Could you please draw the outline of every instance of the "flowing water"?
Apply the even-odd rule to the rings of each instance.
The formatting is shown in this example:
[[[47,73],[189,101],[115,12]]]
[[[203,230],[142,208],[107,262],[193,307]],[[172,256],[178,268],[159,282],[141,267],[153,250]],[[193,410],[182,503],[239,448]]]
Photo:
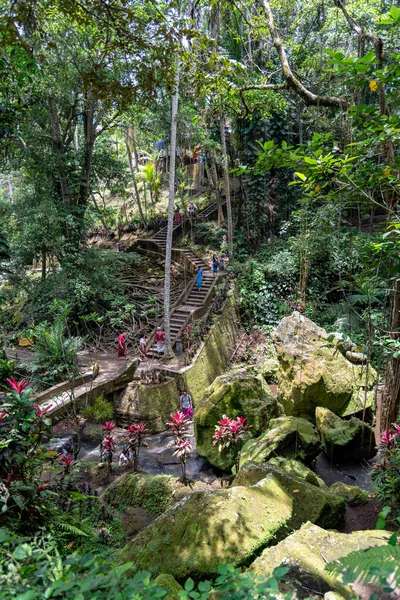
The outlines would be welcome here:
[[[173,455],[174,449],[170,444],[174,441],[173,433],[166,431],[161,433],[148,435],[145,439],[146,445],[141,447],[139,462],[140,469],[154,475],[157,474],[163,474],[181,476],[181,466],[177,457]],[[218,473],[203,459],[200,457],[195,449],[195,439],[192,426],[190,433],[193,450],[187,459],[186,468],[186,475],[193,480],[202,481],[210,483],[218,477]],[[99,441],[88,439],[84,439],[81,443],[81,450],[78,459],[83,462],[88,461],[100,461]],[[70,436],[64,436],[57,438],[53,438],[50,447],[65,454],[72,451]],[[116,439],[116,446],[117,450],[114,461],[118,462],[118,456],[122,451],[123,443],[117,434]]]

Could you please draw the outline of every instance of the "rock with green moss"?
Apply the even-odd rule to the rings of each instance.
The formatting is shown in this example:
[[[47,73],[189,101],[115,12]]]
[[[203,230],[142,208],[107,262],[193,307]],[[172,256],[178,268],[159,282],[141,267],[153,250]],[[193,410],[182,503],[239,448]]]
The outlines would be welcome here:
[[[219,452],[218,446],[213,445],[213,436],[215,432],[215,427],[224,414],[232,418],[243,416],[251,426],[251,435],[257,436],[267,427],[270,420],[277,413],[277,403],[264,379],[260,376],[251,375],[244,371],[237,373],[217,377],[214,382],[206,391],[202,400],[197,404],[194,419],[194,426],[198,453],[214,466],[224,470],[229,470],[234,464],[236,448],[230,452]]]
[[[298,459],[309,463],[320,453],[322,448],[318,433],[312,423],[304,419],[291,416],[287,416],[271,420],[267,431],[257,438],[253,439],[247,441],[242,448],[240,456],[240,467],[249,460],[261,463],[269,461],[272,457],[279,456],[288,457]]]
[[[253,485],[258,481],[266,476],[270,471],[270,466],[276,467],[287,473],[287,474],[307,482],[318,487],[326,487],[323,481],[310,469],[301,462],[291,458],[286,458],[279,456],[271,459],[266,463],[256,463],[252,461],[246,462],[239,471],[234,481],[241,485]]]
[[[104,494],[103,498],[106,503],[118,508],[139,507],[143,508],[147,513],[155,516],[159,515],[174,503],[174,498],[176,478],[172,476],[162,475],[150,475],[142,473],[127,473],[120,478],[108,488]]]
[[[364,505],[368,503],[370,499],[368,493],[357,486],[348,485],[342,482],[334,482],[329,488],[330,491],[335,494],[344,498],[349,504],[353,506]]]
[[[294,582],[292,585],[301,597],[308,597],[312,590],[321,595],[330,591],[335,591],[347,599],[354,598],[354,592],[342,584],[340,578],[329,573],[325,568],[327,563],[343,557],[356,550],[364,550],[371,547],[386,544],[390,536],[387,532],[379,531],[357,531],[350,534],[345,534],[326,530],[314,524],[306,523],[302,528],[273,547],[265,549],[261,555],[249,568],[249,572],[266,577],[270,576],[275,568],[283,565],[289,569],[289,573],[284,580]],[[301,596],[299,592],[304,592],[306,596]]]
[[[136,382],[129,383],[127,387],[121,394],[117,403],[116,412],[117,424],[125,426],[135,422],[143,421],[153,433],[161,432],[167,429],[166,423],[171,413],[175,412],[179,407],[179,394],[175,379],[170,379],[157,385],[146,385]]]
[[[172,575],[163,573],[157,576],[154,581],[157,585],[167,591],[169,591],[167,595],[163,597],[166,600],[178,600],[179,596],[178,597],[179,592],[183,590],[183,588],[175,579]]]
[[[279,362],[278,387],[278,399],[283,404],[286,414],[304,417],[314,418],[316,406],[326,407],[337,414],[350,414],[348,409],[350,405],[353,414],[367,408],[372,401],[371,394],[360,394],[361,389],[371,390],[376,378],[376,373],[370,365],[355,365],[348,361],[338,347],[336,338],[296,311],[291,315],[284,318],[273,332],[273,338]]]
[[[323,527],[335,527],[342,522],[345,514],[346,504],[344,499],[336,495],[327,487],[322,488],[306,481],[304,477],[297,477],[293,474],[283,470],[270,462],[262,464],[247,462],[239,471],[232,485],[247,486],[255,484],[269,475],[275,477],[292,498],[293,504],[293,512],[290,524],[293,529],[297,529],[308,520]]]
[[[321,439],[325,452],[330,459],[341,462],[358,462],[363,459],[368,459],[375,455],[376,451],[375,444],[375,435],[371,426],[354,417],[347,420],[342,419],[326,408],[318,407],[316,410],[316,423],[321,435]]]
[[[162,573],[171,573],[179,582],[190,576],[196,578],[205,578],[217,572],[218,565],[222,563],[238,565],[245,564],[281,532],[286,531],[293,512],[293,499],[273,476],[269,476],[251,488],[238,487],[209,492],[192,493],[173,506],[137,535],[121,552],[118,560],[122,563],[133,561],[137,570],[148,570],[154,575]]]
[[[322,492],[316,487],[301,481],[289,480],[283,473],[270,474],[251,487],[237,486],[212,492],[202,492],[192,493],[173,506],[137,535],[121,552],[118,560],[122,562],[133,561],[137,570],[147,570],[156,575],[160,573],[171,573],[179,582],[190,576],[194,578],[206,578],[217,572],[218,564],[232,564],[237,566],[247,564],[266,546],[283,537],[309,519],[333,525],[338,523],[340,505],[344,505],[343,499]]]

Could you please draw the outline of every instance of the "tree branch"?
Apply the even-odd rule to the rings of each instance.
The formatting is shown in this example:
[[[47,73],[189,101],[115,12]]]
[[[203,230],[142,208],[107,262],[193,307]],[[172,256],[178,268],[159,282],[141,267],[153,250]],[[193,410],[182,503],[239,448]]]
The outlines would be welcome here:
[[[282,83],[284,84],[260,84],[250,85],[239,88],[239,92],[242,92],[250,90],[277,90],[275,91],[282,90],[287,90],[289,87],[287,83]]]
[[[296,78],[289,64],[285,50],[277,28],[275,24],[270,4],[268,0],[261,0],[267,23],[272,39],[274,45],[278,53],[284,78],[288,87],[292,88],[303,99],[307,105],[314,106],[321,106],[346,108],[347,104],[344,98],[317,95],[312,92],[303,86],[301,82]]]
[[[351,28],[359,37],[361,41],[367,39],[373,42],[374,46],[377,63],[377,67],[381,69],[383,66],[384,47],[382,38],[378,35],[374,33],[365,31],[351,16],[348,12],[342,0],[333,0],[334,5],[341,10],[346,20]],[[379,98],[380,110],[382,115],[388,115],[388,112],[386,104],[386,96],[384,87],[380,85],[379,92]]]

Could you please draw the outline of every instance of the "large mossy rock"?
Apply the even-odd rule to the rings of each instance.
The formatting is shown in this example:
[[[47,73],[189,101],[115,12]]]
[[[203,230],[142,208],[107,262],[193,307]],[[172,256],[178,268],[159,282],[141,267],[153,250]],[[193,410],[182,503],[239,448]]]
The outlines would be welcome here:
[[[334,482],[329,488],[330,492],[343,498],[352,506],[356,506],[363,505],[367,504],[370,500],[369,494],[364,490],[356,486],[349,485],[342,482]]]
[[[240,467],[246,462],[250,460],[259,463],[267,462],[272,458],[276,456],[288,457],[298,459],[309,463],[320,453],[322,448],[318,433],[312,423],[304,419],[296,417],[290,416],[271,420],[267,431],[257,438],[248,440],[244,445],[241,451],[240,458]]]
[[[183,590],[183,588],[175,579],[172,575],[168,574],[161,574],[154,579],[155,583],[160,587],[169,592],[165,597],[164,595],[164,600],[179,600],[179,592]]]
[[[346,504],[343,498],[334,494],[326,487],[321,488],[313,482],[309,482],[303,477],[297,477],[293,474],[283,470],[270,462],[261,465],[253,462],[247,462],[239,471],[233,482],[233,486],[250,486],[270,475],[277,479],[282,486],[292,498],[293,506],[293,512],[290,524],[292,529],[297,529],[307,520],[327,528],[335,527],[343,521],[346,509]]]
[[[176,412],[180,406],[179,399],[179,394],[175,379],[171,379],[156,385],[146,385],[136,382],[131,382],[121,394],[117,403],[116,410],[117,425],[126,426],[132,423],[142,421],[146,423],[153,433],[158,433],[167,429],[166,423],[172,413]]]
[[[235,477],[233,485],[242,485],[249,486],[253,485],[266,476],[271,471],[271,467],[279,469],[291,476],[304,481],[318,487],[327,487],[323,481],[310,469],[301,462],[291,458],[277,457],[271,459],[266,463],[258,463],[251,461],[244,463]]]
[[[330,334],[296,311],[291,315],[284,318],[273,332],[273,338],[280,366],[278,377],[278,399],[283,404],[286,414],[304,417],[314,418],[316,406],[325,407],[342,416],[357,413],[371,405],[374,396],[368,393],[365,400],[364,388],[370,391],[376,379],[376,373],[372,367],[354,365],[343,355],[338,344],[338,338]]]
[[[122,563],[133,560],[136,570],[148,570],[154,574],[167,573],[173,574],[178,581],[182,581],[189,575],[195,579],[208,577],[217,572],[218,564],[232,564],[237,566],[249,563],[253,557],[269,544],[282,537],[301,524],[302,519],[318,520],[328,513],[328,504],[318,492],[318,488],[310,485],[314,492],[309,494],[306,508],[300,510],[296,490],[302,484],[296,482],[296,488],[288,489],[282,485],[276,476],[271,473],[252,487],[239,486],[212,492],[192,493],[173,506],[142,531],[122,550],[118,559]]]
[[[368,459],[375,455],[376,451],[375,446],[375,435],[371,426],[354,417],[347,420],[342,419],[326,408],[317,407],[316,412],[316,423],[321,435],[321,439],[325,452],[330,459],[340,462],[358,462],[363,459]]]
[[[310,593],[314,592],[321,595],[332,590],[336,591],[346,598],[354,598],[354,593],[341,584],[340,579],[328,573],[325,568],[327,563],[343,557],[356,550],[364,550],[371,547],[387,544],[389,537],[388,532],[378,531],[357,531],[350,534],[346,534],[325,530],[315,524],[307,523],[302,528],[273,547],[265,549],[259,558],[250,566],[249,571],[255,574],[267,577],[271,575],[276,567],[283,565],[289,568],[289,574],[285,577],[285,581],[293,581],[293,588],[306,594],[298,597],[309,597]]]
[[[194,426],[198,453],[205,458],[211,465],[227,471],[233,466],[235,458],[234,449],[230,452],[220,452],[217,446],[213,445],[213,436],[215,432],[215,427],[224,414],[232,418],[245,417],[251,426],[251,435],[256,436],[268,427],[271,418],[277,415],[278,408],[276,399],[272,396],[269,387],[261,376],[251,375],[244,371],[218,377],[206,391],[202,400],[197,404],[194,417]]]
[[[176,501],[174,498],[177,478],[169,475],[150,475],[143,473],[127,473],[121,477],[107,489],[103,496],[103,500],[112,506],[118,508],[126,508],[139,507],[144,509],[148,514],[156,516],[160,515]]]

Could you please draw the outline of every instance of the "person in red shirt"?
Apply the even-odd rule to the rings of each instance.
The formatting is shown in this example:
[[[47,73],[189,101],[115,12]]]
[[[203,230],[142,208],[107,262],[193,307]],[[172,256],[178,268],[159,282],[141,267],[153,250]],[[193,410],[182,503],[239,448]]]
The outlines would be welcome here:
[[[165,350],[165,335],[163,331],[162,332],[161,327],[158,327],[157,330],[156,334],[156,338],[157,350],[158,354],[162,354]]]
[[[126,362],[128,360],[127,355],[126,343],[125,338],[125,334],[121,334],[118,338],[118,347],[117,360],[120,360],[120,358],[125,358]]]

